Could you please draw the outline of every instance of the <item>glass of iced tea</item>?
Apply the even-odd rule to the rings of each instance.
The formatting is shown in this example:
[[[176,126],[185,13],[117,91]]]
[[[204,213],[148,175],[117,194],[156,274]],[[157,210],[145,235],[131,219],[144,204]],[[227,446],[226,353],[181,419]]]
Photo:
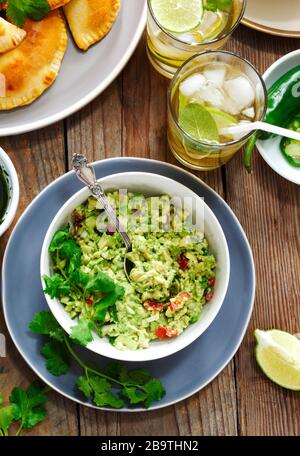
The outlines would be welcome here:
[[[227,41],[242,19],[246,5],[246,0],[148,0],[147,43],[147,51],[149,59],[156,70],[167,77],[172,78],[180,66],[193,55],[208,50],[215,50],[222,49]]]
[[[198,170],[212,170],[218,168],[229,161],[248,140],[252,134],[231,136],[226,130],[241,123],[263,120],[265,116],[267,105],[267,92],[263,79],[253,65],[244,59],[230,52],[222,51],[208,51],[192,57],[179,69],[170,85],[168,92],[168,143],[173,154],[185,166]]]

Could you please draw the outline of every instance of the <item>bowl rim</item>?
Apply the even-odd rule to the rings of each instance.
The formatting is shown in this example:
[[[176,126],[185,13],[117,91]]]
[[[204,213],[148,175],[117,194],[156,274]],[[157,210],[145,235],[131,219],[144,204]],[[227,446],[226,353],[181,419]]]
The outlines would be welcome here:
[[[224,284],[223,288],[220,292],[220,296],[218,300],[218,304],[208,317],[204,327],[199,331],[189,335],[189,338],[175,338],[170,341],[168,345],[165,345],[164,350],[156,350],[156,354],[151,353],[150,349],[130,350],[121,350],[115,349],[115,355],[112,357],[112,353],[106,354],[105,350],[90,346],[94,341],[87,345],[86,348],[101,356],[121,361],[140,362],[152,361],[157,359],[161,359],[176,353],[188,346],[204,333],[214,320],[219,312],[225,299],[228,288],[230,276],[230,259],[227,241],[223,230],[220,223],[214,213],[206,203],[202,199],[204,206],[204,210],[208,211],[215,225],[218,228],[224,249],[223,251],[226,266],[224,274]],[[44,288],[43,276],[49,262],[48,246],[53,235],[53,229],[59,218],[65,213],[68,206],[72,204],[80,195],[86,194],[89,196],[87,187],[83,187],[69,198],[62,206],[53,218],[48,228],[43,241],[40,258],[40,276],[42,288]],[[102,184],[112,179],[116,179],[121,176],[140,175],[147,175],[153,179],[153,176],[166,181],[172,181],[176,186],[186,190],[194,195],[199,200],[201,197],[184,185],[168,177],[153,173],[131,171],[133,172],[118,173],[110,175],[97,179]],[[69,335],[71,326],[63,325],[59,317],[60,309],[55,310],[55,307],[61,304],[57,298],[52,299],[49,295],[43,294],[46,300],[50,310],[59,323]]]
[[[6,215],[3,221],[0,226],[0,237],[5,233],[12,223],[16,214],[19,202],[20,191],[19,182],[18,176],[14,165],[12,161],[8,155],[1,146],[0,148],[0,163],[4,165],[4,167],[8,174],[10,181],[11,185],[11,189],[9,193],[9,197],[8,208]]]
[[[257,143],[257,148],[260,154],[264,160],[276,173],[290,182],[300,185],[300,171],[299,173],[299,177],[298,179],[291,177],[289,173],[280,167],[275,165],[272,158],[272,154],[267,153],[263,142],[259,140]],[[268,79],[276,69],[291,59],[296,56],[300,56],[300,49],[298,49],[293,51],[286,54],[275,61],[265,72],[262,76],[267,86],[267,81]]]

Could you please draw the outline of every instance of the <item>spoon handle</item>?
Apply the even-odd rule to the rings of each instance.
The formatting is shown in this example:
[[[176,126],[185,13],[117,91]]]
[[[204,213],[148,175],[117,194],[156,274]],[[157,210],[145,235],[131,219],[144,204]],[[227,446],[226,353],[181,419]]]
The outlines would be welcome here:
[[[280,127],[265,122],[257,121],[256,122],[241,124],[223,129],[222,132],[224,134],[237,134],[248,133],[255,130],[261,130],[281,136],[292,139],[300,141],[300,133],[295,131]]]
[[[119,220],[114,209],[111,205],[104,192],[101,186],[97,181],[94,169],[91,164],[88,163],[87,159],[84,155],[80,154],[74,154],[72,160],[72,164],[73,168],[76,173],[77,177],[88,187],[92,195],[101,203],[111,222],[115,226],[117,230],[120,234],[125,244],[127,250],[131,250],[131,241],[125,230],[123,226]]]

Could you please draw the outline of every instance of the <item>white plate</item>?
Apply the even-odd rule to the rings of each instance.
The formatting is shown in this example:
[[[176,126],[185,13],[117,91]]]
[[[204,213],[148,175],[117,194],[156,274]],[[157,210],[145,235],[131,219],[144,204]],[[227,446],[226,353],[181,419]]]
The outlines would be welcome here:
[[[109,34],[101,41],[85,52],[78,50],[70,36],[68,46],[58,77],[51,87],[39,98],[30,105],[10,111],[0,111],[0,136],[14,135],[38,129],[58,121],[70,115],[84,106],[101,93],[117,76],[122,70],[133,53],[146,25],[146,0],[123,0],[121,9],[117,20]]]
[[[261,155],[273,170],[286,179],[296,184],[300,185],[300,168],[292,167],[284,157],[280,150],[280,145],[281,137],[275,137],[265,141],[257,141],[257,147]],[[270,88],[273,84],[276,81],[284,74],[293,68],[300,65],[300,50],[295,51],[290,53],[278,60],[269,68],[263,76],[267,87]],[[299,110],[300,108],[300,97],[299,99]]]
[[[254,29],[275,35],[294,37],[300,37],[300,5],[299,0],[289,0],[285,3],[281,0],[248,0],[246,10],[243,21],[244,24]]]

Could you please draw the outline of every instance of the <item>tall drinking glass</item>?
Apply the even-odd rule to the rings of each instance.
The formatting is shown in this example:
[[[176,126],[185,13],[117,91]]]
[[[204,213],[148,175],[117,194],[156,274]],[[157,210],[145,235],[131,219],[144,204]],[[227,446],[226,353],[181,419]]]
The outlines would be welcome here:
[[[168,78],[172,78],[178,69],[189,58],[194,54],[203,52],[209,50],[216,50],[224,48],[225,44],[239,24],[244,14],[246,5],[246,0],[226,0],[222,2],[228,6],[222,9],[218,9],[215,11],[205,10],[206,3],[212,3],[207,0],[200,2],[202,14],[198,24],[193,29],[183,32],[172,32],[164,27],[155,13],[154,0],[148,0],[147,42],[147,53],[150,61],[156,70]],[[171,4],[177,1],[176,0],[165,0]],[[168,26],[172,27],[172,23]]]
[[[267,106],[267,92],[263,79],[253,65],[244,59],[232,53],[224,51],[208,51],[191,57],[178,71],[171,82],[168,92],[168,143],[173,154],[185,166],[198,170],[212,170],[218,168],[229,161],[242,147],[252,135],[251,133],[235,138],[225,133],[227,127],[236,125],[241,122],[249,122],[264,119]]]

